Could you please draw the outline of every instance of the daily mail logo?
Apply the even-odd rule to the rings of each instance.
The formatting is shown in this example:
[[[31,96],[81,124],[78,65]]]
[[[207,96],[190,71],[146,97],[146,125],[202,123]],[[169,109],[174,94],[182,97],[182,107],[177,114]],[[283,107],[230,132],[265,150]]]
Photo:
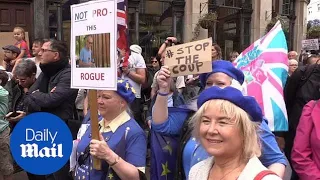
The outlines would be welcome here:
[[[42,133],[42,131],[36,131],[32,129],[28,128],[26,130],[26,141],[29,142],[35,141],[39,142],[44,141],[50,141],[52,145],[52,147],[44,147],[40,149],[39,148],[38,144],[34,143],[30,144],[22,144],[20,145],[21,149],[21,156],[25,158],[28,157],[32,158],[33,157],[37,158],[38,157],[42,157],[40,158],[47,157],[63,157],[63,153],[62,151],[63,145],[54,143],[57,136],[58,132],[53,133],[48,130],[50,129],[44,129]]]
[[[63,120],[56,116],[48,113],[35,113],[27,116],[18,123],[13,130],[11,135],[11,139],[10,146],[13,157],[19,166],[29,173],[40,175],[45,175],[53,173],[57,171],[63,167],[67,162],[70,156],[72,149],[72,136],[70,131],[68,127]]]

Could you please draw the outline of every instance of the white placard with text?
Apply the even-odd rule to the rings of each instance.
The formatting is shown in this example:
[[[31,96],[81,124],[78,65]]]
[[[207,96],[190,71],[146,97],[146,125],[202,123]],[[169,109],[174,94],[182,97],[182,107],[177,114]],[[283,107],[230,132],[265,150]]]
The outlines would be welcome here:
[[[83,89],[117,90],[117,65],[116,61],[117,25],[117,0],[98,0],[71,6],[71,43],[70,47],[71,65],[71,88]]]

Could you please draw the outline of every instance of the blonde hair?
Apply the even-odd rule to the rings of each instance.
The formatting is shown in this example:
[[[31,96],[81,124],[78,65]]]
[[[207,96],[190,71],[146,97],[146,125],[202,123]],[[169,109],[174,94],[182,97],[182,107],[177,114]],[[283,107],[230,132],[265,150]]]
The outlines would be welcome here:
[[[252,121],[249,116],[245,111],[234,104],[226,100],[214,99],[215,100],[210,100],[204,103],[194,115],[189,123],[189,124],[193,129],[192,135],[199,141],[200,136],[199,132],[201,121],[203,114],[206,110],[210,110],[209,106],[217,108],[220,112],[227,116],[230,120],[234,122],[236,126],[240,128],[241,135],[243,139],[243,147],[241,150],[241,160],[248,161],[251,157],[255,156],[259,157],[261,154],[261,147],[257,132],[259,124]]]
[[[21,32],[23,36],[22,37],[23,40],[25,40],[25,30],[21,27],[16,27],[12,30],[14,31],[15,29],[19,29]]]
[[[233,51],[229,53],[229,57],[230,59],[235,56],[239,56],[239,53],[237,51]]]

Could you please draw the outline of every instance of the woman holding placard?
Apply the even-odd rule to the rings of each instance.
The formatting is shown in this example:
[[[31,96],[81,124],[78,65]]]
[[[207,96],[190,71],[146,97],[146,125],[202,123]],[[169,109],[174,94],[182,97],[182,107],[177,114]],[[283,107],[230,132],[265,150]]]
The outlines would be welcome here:
[[[91,140],[91,127],[89,126],[79,142],[77,148],[77,164],[75,174],[76,179],[128,179],[133,180],[145,178],[146,154],[147,146],[146,141],[146,137],[144,132],[137,123],[128,113],[128,106],[135,98],[135,91],[128,81],[122,79],[118,79],[117,87],[117,91],[112,91],[104,90],[98,91],[98,109],[103,119],[99,122],[100,130],[100,140]],[[93,169],[93,156],[101,160],[101,170],[97,170]]]
[[[168,84],[171,80],[169,68],[165,67],[162,67],[157,78],[159,89],[157,98],[153,109],[154,109],[152,116],[152,129],[163,134],[174,136],[178,136],[180,138],[179,145],[180,149],[178,151],[176,175],[178,175],[177,179],[187,179],[190,169],[193,165],[210,156],[206,151],[191,135],[192,129],[188,127],[189,116],[190,112],[185,110],[186,109],[197,111],[197,104],[196,106],[197,97],[186,106],[179,111],[179,116],[175,116],[168,114],[168,108],[166,104],[167,100]],[[217,60],[212,63],[212,72],[201,74],[199,78],[202,86],[207,89],[213,86],[217,86],[223,88],[228,86],[232,86],[241,89],[241,85],[244,81],[244,77],[243,72],[233,66],[231,62],[221,60]],[[262,146],[262,155],[260,158],[262,164],[275,172],[280,176],[284,174],[285,166],[287,163],[285,157],[279,148],[273,134],[270,130],[265,119],[263,119],[261,124],[259,127],[259,135]]]
[[[273,172],[264,167],[258,158],[261,154],[261,149],[258,137],[257,129],[263,118],[262,111],[254,97],[242,95],[242,92],[235,88],[231,87],[222,88],[214,86],[203,91],[198,98],[197,105],[199,109],[192,118],[191,125],[193,128],[193,135],[201,144],[211,157],[208,158],[198,163],[191,168],[189,175],[189,180],[222,179],[253,180],[260,179],[269,179],[276,180],[281,179]]]

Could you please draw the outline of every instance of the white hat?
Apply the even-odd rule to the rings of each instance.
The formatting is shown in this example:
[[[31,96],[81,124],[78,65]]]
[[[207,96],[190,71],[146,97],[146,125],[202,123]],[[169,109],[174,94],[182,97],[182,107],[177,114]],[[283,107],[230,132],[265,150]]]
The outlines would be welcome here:
[[[143,53],[142,52],[142,48],[138,45],[135,44],[130,46],[130,50],[139,54]]]

